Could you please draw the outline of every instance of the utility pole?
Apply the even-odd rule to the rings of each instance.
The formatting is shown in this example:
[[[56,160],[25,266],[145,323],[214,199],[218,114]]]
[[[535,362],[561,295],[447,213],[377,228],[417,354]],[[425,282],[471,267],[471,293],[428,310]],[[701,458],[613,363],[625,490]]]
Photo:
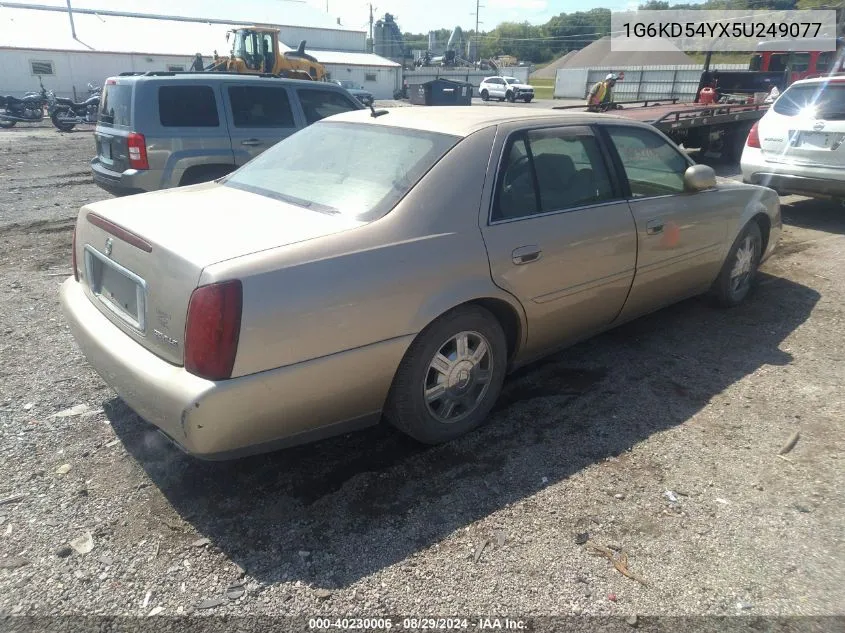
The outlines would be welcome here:
[[[479,21],[480,8],[484,8],[484,6],[480,4],[480,0],[476,0],[476,10],[474,14],[476,19],[475,24],[475,31],[474,35],[475,41],[475,50],[471,61],[475,62],[478,61],[479,55],[479,24],[483,22]]]
[[[373,14],[373,7],[372,3],[369,3],[369,51],[367,52],[374,53],[374,44],[373,21],[374,21]]]

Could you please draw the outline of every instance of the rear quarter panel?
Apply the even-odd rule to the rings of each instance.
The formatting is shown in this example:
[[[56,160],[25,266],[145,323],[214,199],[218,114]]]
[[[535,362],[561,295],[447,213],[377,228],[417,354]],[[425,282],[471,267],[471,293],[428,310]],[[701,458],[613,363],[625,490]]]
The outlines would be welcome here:
[[[235,375],[242,375],[296,363],[415,334],[444,312],[464,302],[492,296],[509,302],[522,314],[518,302],[492,284],[486,252],[478,224],[478,213],[495,129],[488,129],[464,139],[443,158],[391,212],[377,221],[345,232],[217,264],[204,270],[201,284],[229,278],[243,279],[244,307]]]

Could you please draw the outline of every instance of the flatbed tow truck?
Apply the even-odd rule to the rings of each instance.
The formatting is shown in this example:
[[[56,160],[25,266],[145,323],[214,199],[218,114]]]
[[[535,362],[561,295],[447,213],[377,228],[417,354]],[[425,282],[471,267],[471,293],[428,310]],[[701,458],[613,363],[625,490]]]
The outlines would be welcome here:
[[[606,113],[649,123],[686,148],[698,148],[706,153],[715,152],[730,160],[739,162],[747,136],[751,128],[767,111],[769,104],[761,103],[678,103],[678,98],[616,102],[617,109],[610,109]],[[584,105],[554,106],[555,110],[587,110]]]

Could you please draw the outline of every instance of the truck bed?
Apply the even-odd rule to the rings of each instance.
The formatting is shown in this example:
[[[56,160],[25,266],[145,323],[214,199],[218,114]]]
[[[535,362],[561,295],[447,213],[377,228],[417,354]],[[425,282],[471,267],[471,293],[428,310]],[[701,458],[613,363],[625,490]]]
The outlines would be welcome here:
[[[737,121],[759,120],[768,108],[770,104],[720,104],[678,103],[671,100],[656,100],[652,101],[620,102],[622,109],[610,111],[607,113],[649,123],[664,131],[703,126],[717,125]],[[586,106],[558,106],[553,109],[586,111]]]

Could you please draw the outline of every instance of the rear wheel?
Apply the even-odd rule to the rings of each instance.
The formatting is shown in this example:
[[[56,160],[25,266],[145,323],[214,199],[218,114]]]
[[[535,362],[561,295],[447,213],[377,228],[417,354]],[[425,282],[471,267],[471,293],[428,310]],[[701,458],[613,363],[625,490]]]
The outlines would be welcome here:
[[[515,102],[515,97],[513,92],[509,90],[506,94],[506,100],[511,103]]]
[[[0,119],[0,128],[6,128],[6,129],[14,127],[16,123],[16,121],[4,119]]]
[[[436,444],[452,440],[481,425],[495,404],[504,381],[507,359],[505,335],[501,326],[489,311],[478,306],[463,306],[450,311],[433,322],[415,339],[402,361],[393,382],[385,411],[387,419],[400,430],[418,441],[428,444]]]
[[[489,99],[489,92],[485,89],[481,91],[480,95],[482,100],[484,101],[488,101]]]
[[[51,120],[53,124],[58,130],[66,132],[73,130],[75,126],[75,123],[66,121],[62,115],[68,114],[66,110],[56,110],[51,116]]]
[[[751,291],[757,272],[762,254],[762,234],[759,226],[756,221],[750,221],[735,241],[712,288],[712,292],[718,304],[724,307],[732,307],[742,302]]]

